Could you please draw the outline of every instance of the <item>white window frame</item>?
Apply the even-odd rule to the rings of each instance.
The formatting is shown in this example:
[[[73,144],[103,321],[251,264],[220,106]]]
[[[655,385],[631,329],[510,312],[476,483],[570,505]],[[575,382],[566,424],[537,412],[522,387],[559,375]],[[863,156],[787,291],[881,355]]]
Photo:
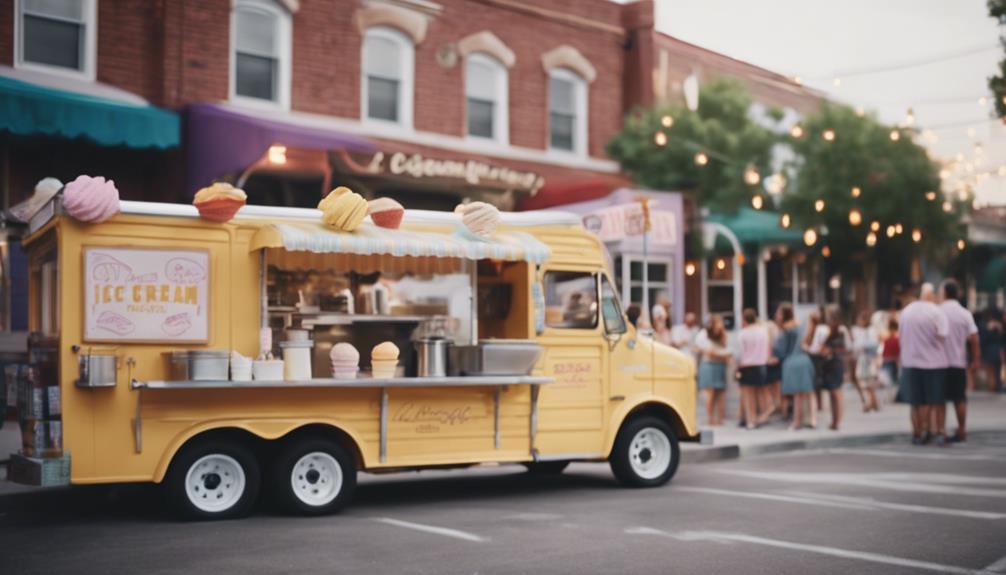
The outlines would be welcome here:
[[[290,110],[292,66],[292,14],[283,6],[272,0],[235,0],[230,14],[229,67],[229,100],[243,105],[260,108]],[[276,100],[268,100],[236,94],[237,12],[242,9],[266,13],[277,18],[278,26],[278,71]]]
[[[464,87],[465,109],[466,110],[464,132],[466,137],[473,140],[497,142],[502,145],[509,145],[509,107],[508,96],[509,92],[508,79],[508,71],[505,65],[495,57],[484,53],[472,53],[465,58],[465,83]],[[467,82],[468,66],[471,63],[483,65],[491,68],[496,78],[496,92],[494,104],[493,127],[493,138],[488,138],[470,134],[467,115],[468,86]]]
[[[635,280],[631,279],[631,265],[636,262],[644,266],[644,260],[641,255],[621,254],[621,268],[619,272],[621,276],[621,300],[629,305],[637,303],[642,307],[643,301],[635,302],[631,298],[632,288],[639,288],[642,293],[643,279]],[[645,261],[650,265],[665,266],[665,281],[655,281],[649,278],[647,283],[650,290],[663,291],[673,303],[673,283],[674,257],[662,256],[658,259],[651,256]],[[654,299],[650,298],[650,306],[656,303]],[[650,310],[647,310],[648,318]]]
[[[574,86],[574,94],[576,119],[574,129],[574,146],[573,151],[551,147],[551,129],[550,120],[551,110],[549,101],[550,95],[546,100],[546,109],[548,128],[546,135],[546,147],[549,153],[563,155],[588,156],[588,98],[587,81],[579,74],[567,68],[555,68],[549,71],[549,86],[552,78],[572,82]]]
[[[367,124],[390,126],[395,126],[411,130],[413,125],[414,79],[415,47],[411,38],[404,33],[394,28],[386,26],[376,26],[367,29],[363,37],[360,53],[360,69],[361,121]],[[369,117],[369,110],[368,89],[365,45],[369,37],[376,37],[389,40],[397,44],[399,48],[401,76],[399,80],[398,107],[398,122]]]
[[[22,69],[37,71],[87,81],[96,81],[96,49],[98,20],[97,5],[98,0],[84,0],[82,9],[84,28],[83,65],[82,69],[76,70],[24,60],[24,48],[23,43],[24,35],[23,26],[24,0],[14,0],[14,67]]]

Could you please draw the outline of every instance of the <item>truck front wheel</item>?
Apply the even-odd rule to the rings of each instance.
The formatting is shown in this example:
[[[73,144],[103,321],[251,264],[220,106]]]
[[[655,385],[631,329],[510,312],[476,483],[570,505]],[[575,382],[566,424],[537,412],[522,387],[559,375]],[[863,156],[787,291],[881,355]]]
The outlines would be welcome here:
[[[680,449],[676,436],[667,423],[654,417],[644,416],[634,418],[621,428],[617,436],[609,459],[610,466],[615,476],[622,484],[633,487],[652,487],[666,484],[675,473],[680,459]]]
[[[172,463],[164,484],[176,509],[189,518],[200,519],[226,519],[244,516],[250,512],[256,500],[260,483],[260,469],[254,454],[245,446],[235,442],[215,441],[205,441],[188,446],[178,453]]]
[[[303,438],[292,442],[284,448],[274,467],[273,485],[280,503],[291,512],[307,515],[322,515],[336,512],[345,506],[352,498],[356,483],[356,469],[352,457],[337,443],[319,438]]]

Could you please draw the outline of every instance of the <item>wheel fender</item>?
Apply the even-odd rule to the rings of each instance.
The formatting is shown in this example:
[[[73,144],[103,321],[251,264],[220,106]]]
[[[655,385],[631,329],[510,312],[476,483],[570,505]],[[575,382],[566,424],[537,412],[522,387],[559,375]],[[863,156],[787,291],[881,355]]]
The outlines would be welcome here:
[[[296,420],[217,420],[205,422],[187,428],[175,436],[164,450],[156,468],[152,479],[156,483],[160,483],[166,474],[171,462],[183,445],[196,436],[211,431],[217,430],[234,429],[244,431],[263,440],[275,440],[285,436],[303,427],[311,425],[321,425],[333,427],[346,434],[356,445],[365,466],[368,464],[363,443],[356,432],[334,420],[324,419],[314,419],[308,420],[298,419]]]
[[[681,411],[672,403],[652,395],[643,394],[636,396],[630,396],[617,407],[610,416],[608,430],[606,435],[602,453],[605,457],[609,456],[618,433],[630,414],[643,406],[657,406],[667,409],[677,416],[678,420],[682,422],[682,426],[686,426],[685,419],[680,415]],[[697,431],[685,428],[686,433],[693,436]]]

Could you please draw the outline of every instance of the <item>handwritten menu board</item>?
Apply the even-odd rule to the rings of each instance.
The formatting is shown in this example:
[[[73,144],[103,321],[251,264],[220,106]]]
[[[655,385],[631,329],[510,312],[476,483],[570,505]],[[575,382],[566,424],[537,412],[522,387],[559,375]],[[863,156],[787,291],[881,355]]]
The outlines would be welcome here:
[[[208,339],[209,252],[200,250],[170,250],[127,248],[103,248],[91,247],[84,251],[84,340],[100,342],[148,342],[205,343]]]

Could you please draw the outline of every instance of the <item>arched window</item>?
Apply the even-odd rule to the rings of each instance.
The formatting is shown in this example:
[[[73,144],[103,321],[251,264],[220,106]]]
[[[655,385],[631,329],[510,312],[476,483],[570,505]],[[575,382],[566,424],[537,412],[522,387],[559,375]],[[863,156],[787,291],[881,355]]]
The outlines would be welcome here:
[[[393,28],[381,26],[367,29],[364,38],[362,53],[362,119],[397,123],[403,126],[412,127],[414,47],[412,40],[404,34]]]
[[[587,151],[587,82],[583,77],[567,68],[555,68],[549,71],[549,149],[586,155]]]
[[[468,55],[465,64],[465,81],[467,136],[490,139],[504,144],[508,143],[508,77],[506,67],[497,59],[482,53]]]
[[[291,49],[291,13],[271,0],[237,0],[232,11],[231,26],[231,78],[230,82],[231,98],[251,103],[266,103],[288,108],[290,96]]]

